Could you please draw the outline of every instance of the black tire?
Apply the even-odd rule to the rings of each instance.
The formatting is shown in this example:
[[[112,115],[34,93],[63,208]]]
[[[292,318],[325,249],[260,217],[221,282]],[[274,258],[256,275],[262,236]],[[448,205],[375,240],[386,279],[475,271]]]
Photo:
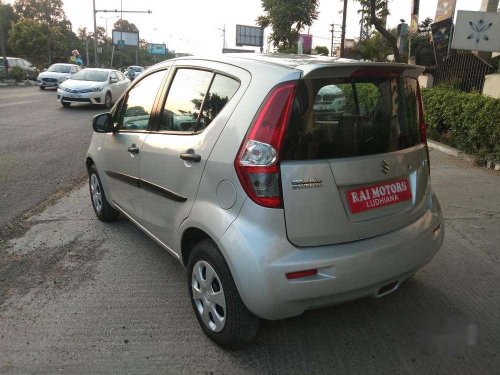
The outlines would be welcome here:
[[[104,105],[106,108],[111,108],[112,106],[112,96],[110,92],[107,92],[105,96],[105,100]]]
[[[40,90],[45,90],[46,87],[44,86],[39,86],[40,88]]]
[[[97,217],[101,220],[107,222],[116,220],[119,216],[119,212],[110,205],[105,195],[100,178],[95,165],[92,165],[89,169],[89,190],[92,206]],[[95,176],[99,185],[99,188],[101,196],[101,206],[96,208],[96,203],[94,202],[92,188],[92,184],[93,176]]]
[[[188,289],[193,309],[200,325],[206,335],[214,342],[223,348],[233,350],[240,349],[250,344],[258,333],[260,323],[260,319],[251,313],[244,304],[239,294],[228,266],[224,258],[213,241],[208,239],[200,242],[195,245],[192,251],[189,259],[187,268],[188,274]],[[221,287],[224,292],[226,306],[225,317],[226,321],[223,329],[219,332],[215,332],[208,327],[203,321],[193,298],[192,283],[192,276],[194,267],[198,261],[203,261],[208,263],[215,271],[221,283]]]
[[[69,107],[72,105],[70,104],[72,103],[68,102],[61,101],[61,104],[65,107]]]

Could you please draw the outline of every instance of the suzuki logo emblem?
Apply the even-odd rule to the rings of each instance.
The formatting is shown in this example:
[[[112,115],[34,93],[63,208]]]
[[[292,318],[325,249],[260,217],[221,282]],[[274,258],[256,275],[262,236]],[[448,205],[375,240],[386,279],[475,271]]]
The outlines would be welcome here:
[[[383,160],[380,165],[381,167],[382,172],[385,174],[389,173],[390,169],[390,167],[389,163],[385,160]]]

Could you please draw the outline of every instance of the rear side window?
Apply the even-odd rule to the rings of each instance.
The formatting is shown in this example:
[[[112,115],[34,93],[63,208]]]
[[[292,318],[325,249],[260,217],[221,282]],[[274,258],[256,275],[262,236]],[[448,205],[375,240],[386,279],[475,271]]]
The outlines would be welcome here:
[[[351,157],[393,152],[414,146],[420,143],[417,92],[417,80],[408,78],[380,77],[363,77],[355,78],[348,77],[344,78],[327,78],[304,80],[299,84],[292,114],[288,128],[283,153],[284,159],[295,160],[327,159]]]
[[[200,116],[199,123],[197,130],[202,130],[207,127],[232,97],[239,88],[239,82],[232,78],[220,74],[216,74],[213,80],[209,90],[202,104],[203,106]]]

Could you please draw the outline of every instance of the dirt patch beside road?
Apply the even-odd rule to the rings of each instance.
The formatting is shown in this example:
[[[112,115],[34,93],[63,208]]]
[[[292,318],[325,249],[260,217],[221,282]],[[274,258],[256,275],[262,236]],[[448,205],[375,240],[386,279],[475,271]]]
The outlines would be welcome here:
[[[54,289],[64,289],[78,286],[86,279],[91,278],[95,266],[106,252],[101,246],[104,240],[88,230],[89,221],[96,220],[92,216],[85,218],[71,216],[79,216],[77,211],[68,211],[64,217],[54,217],[52,212],[59,207],[61,198],[70,199],[85,199],[86,191],[84,185],[87,178],[82,178],[79,182],[76,190],[69,186],[59,190],[46,201],[23,215],[22,219],[11,229],[7,228],[2,234],[3,241],[0,248],[0,310],[7,299],[14,296],[20,298],[32,290],[45,289],[48,283]]]

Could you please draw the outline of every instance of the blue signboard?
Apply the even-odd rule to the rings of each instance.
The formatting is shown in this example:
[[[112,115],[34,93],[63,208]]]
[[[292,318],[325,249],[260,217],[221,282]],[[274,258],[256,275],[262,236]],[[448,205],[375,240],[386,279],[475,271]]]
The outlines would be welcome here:
[[[147,48],[149,54],[158,55],[166,55],[167,52],[166,45],[164,44],[148,43]]]

